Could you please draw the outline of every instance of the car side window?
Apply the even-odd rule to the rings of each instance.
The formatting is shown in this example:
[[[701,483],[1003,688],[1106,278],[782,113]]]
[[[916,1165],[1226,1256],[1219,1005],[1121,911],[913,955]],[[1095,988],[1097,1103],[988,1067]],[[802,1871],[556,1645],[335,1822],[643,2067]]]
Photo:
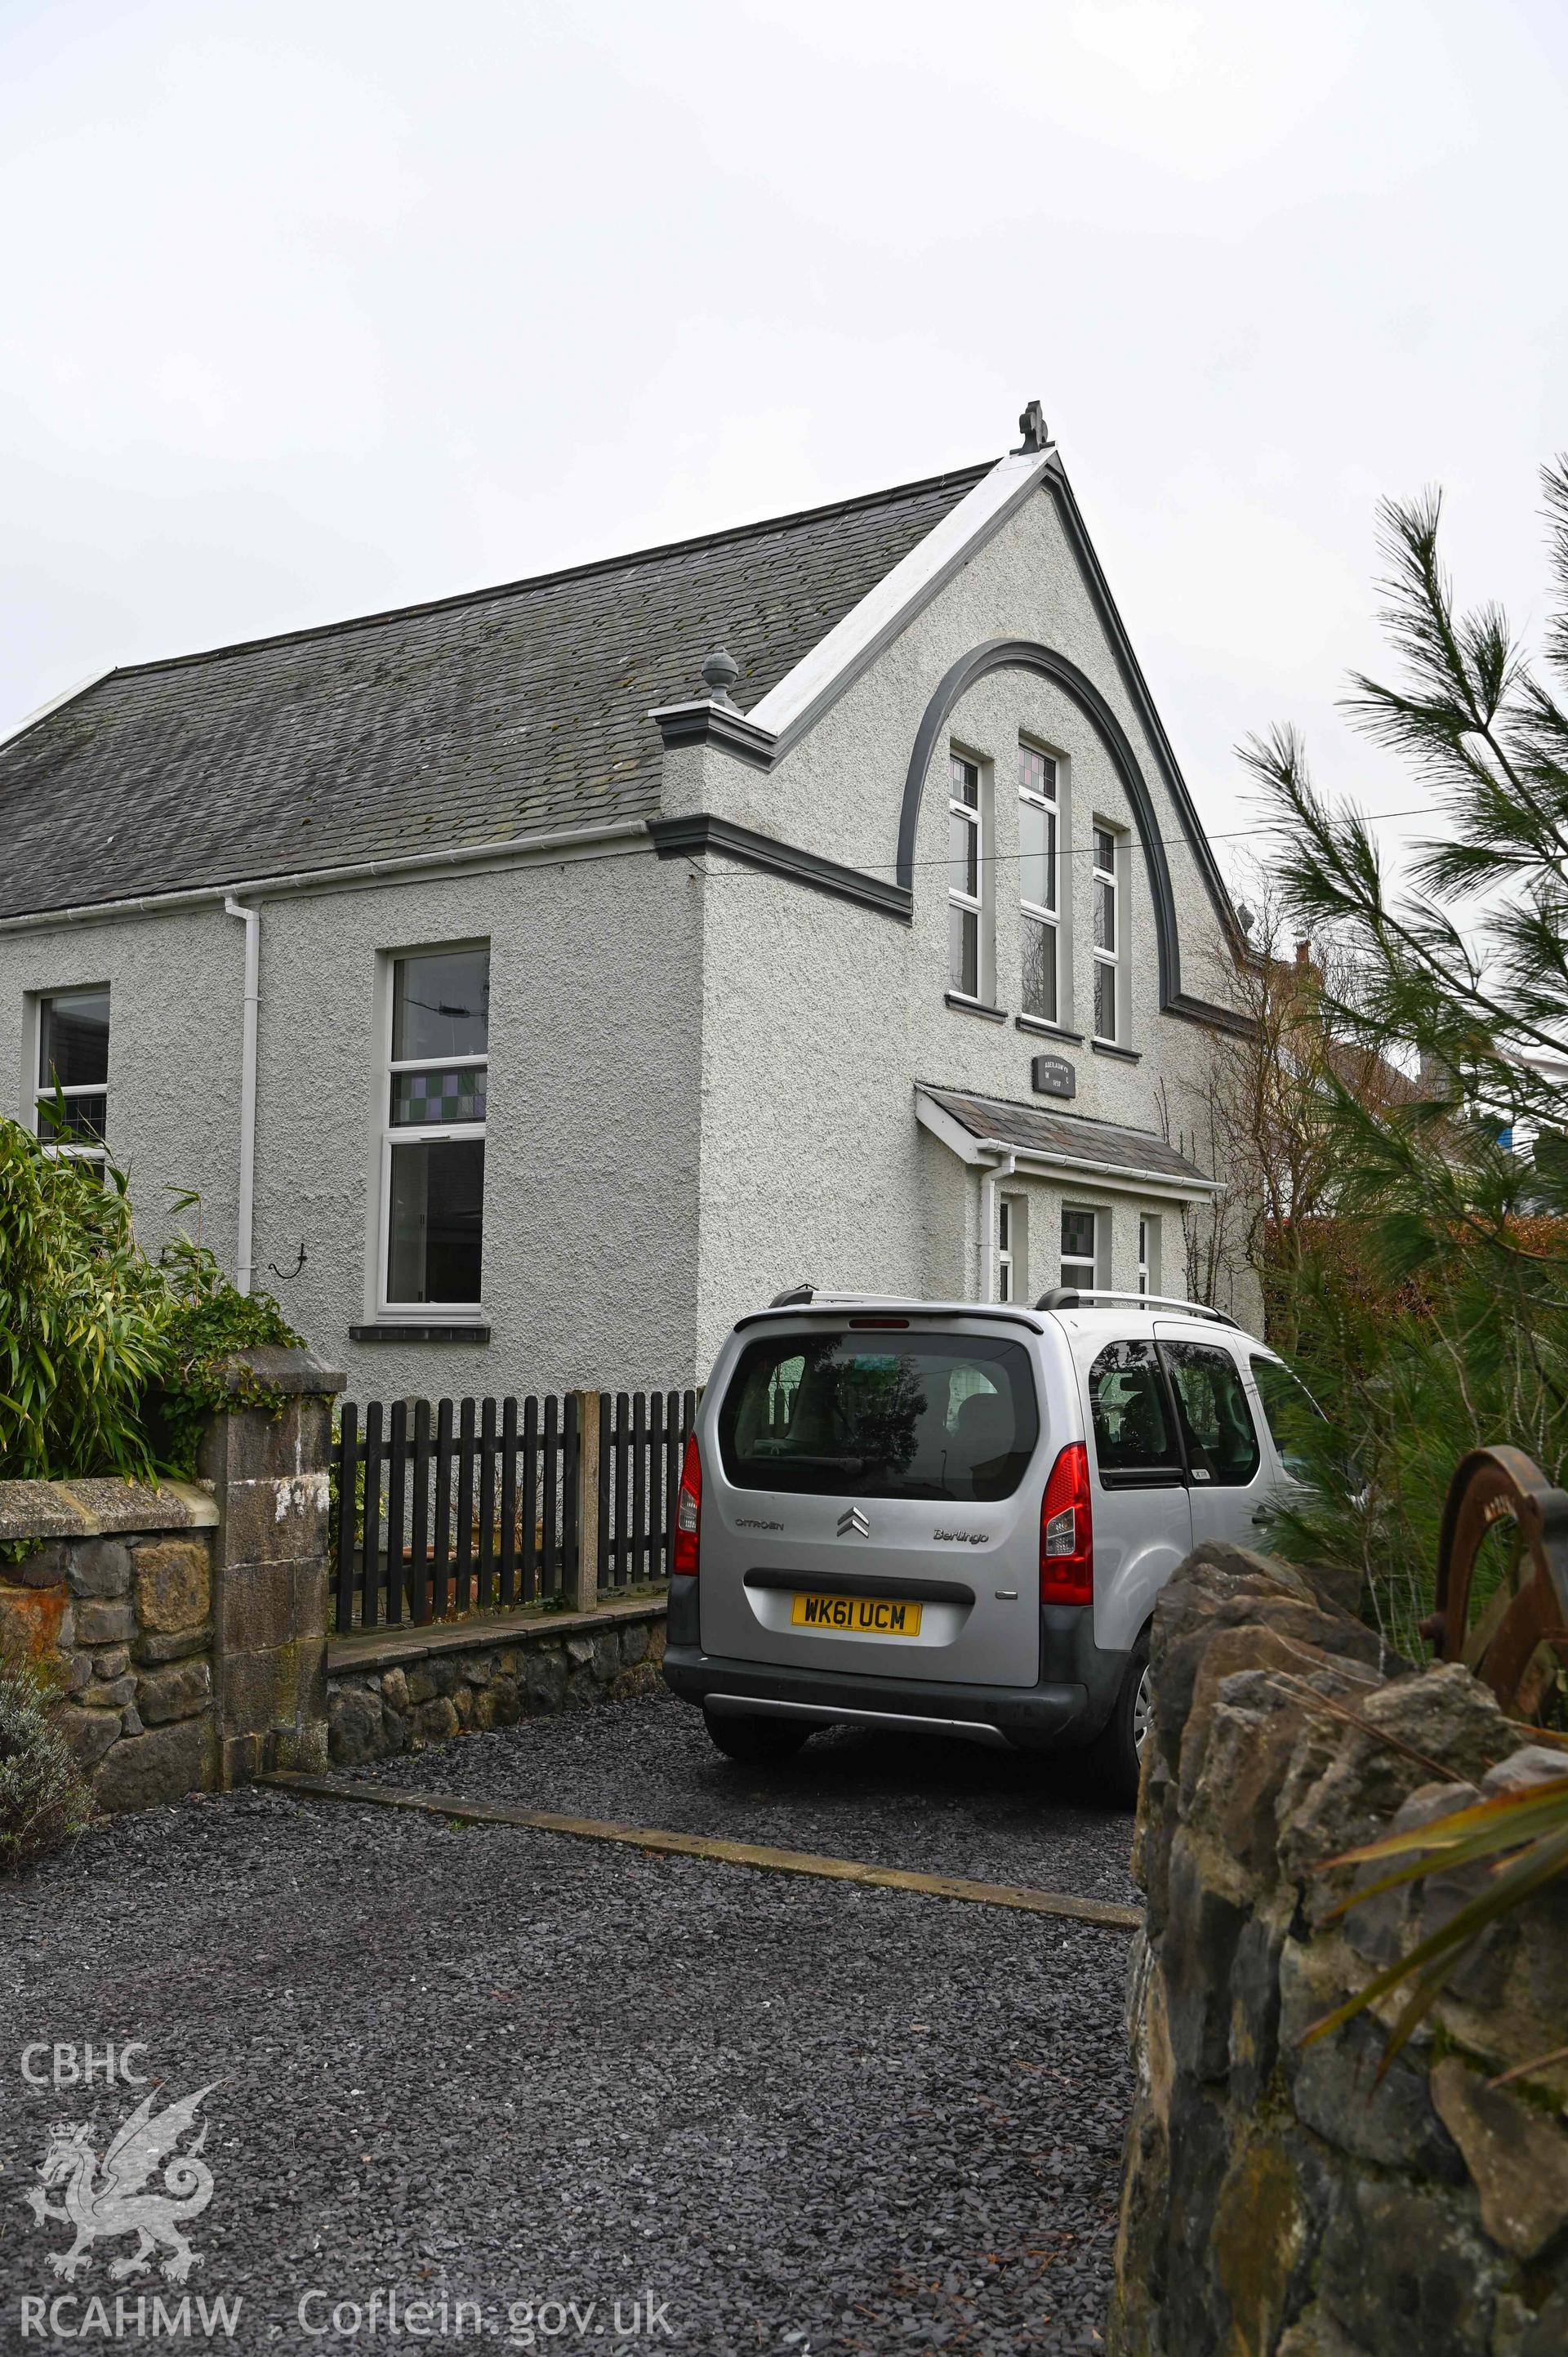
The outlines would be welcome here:
[[[1308,1461],[1293,1444],[1293,1432],[1298,1432],[1305,1419],[1312,1416],[1323,1422],[1322,1412],[1303,1383],[1278,1360],[1254,1352],[1250,1361],[1252,1375],[1280,1460],[1286,1472],[1298,1479],[1307,1478]]]
[[[1260,1446],[1239,1367],[1227,1351],[1210,1345],[1171,1340],[1160,1346],[1171,1373],[1188,1449],[1192,1480],[1219,1486],[1244,1486],[1252,1480],[1261,1464]]]
[[[1089,1374],[1088,1390],[1097,1462],[1102,1484],[1110,1487],[1167,1486],[1182,1478],[1182,1458],[1169,1404],[1169,1396],[1154,1345],[1145,1340],[1112,1342],[1096,1357]]]

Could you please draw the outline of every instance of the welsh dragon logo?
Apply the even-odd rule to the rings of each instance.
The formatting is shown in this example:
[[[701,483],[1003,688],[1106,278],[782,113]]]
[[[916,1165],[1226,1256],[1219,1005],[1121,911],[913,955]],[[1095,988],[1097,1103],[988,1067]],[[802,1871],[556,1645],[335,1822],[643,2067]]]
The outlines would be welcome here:
[[[154,2115],[158,2093],[149,2094],[122,2124],[101,2159],[91,2147],[92,2125],[64,2122],[50,2126],[46,2152],[38,2172],[42,2181],[22,2196],[40,2225],[52,2220],[72,2227],[75,2238],[69,2250],[48,2255],[54,2274],[70,2281],[91,2265],[91,2245],[100,2238],[136,2234],[136,2249],[111,2262],[108,2272],[115,2282],[147,2273],[156,2250],[168,2249],[159,2269],[165,2278],[182,2283],[202,2260],[181,2229],[209,2205],[215,2187],[211,2171],[199,2157],[207,2138],[206,2122],[185,2154],[175,2149],[194,2125],[198,2107],[217,2082]],[[161,2190],[145,2190],[165,2158]],[[58,2203],[48,2199],[54,2189],[61,2190]]]

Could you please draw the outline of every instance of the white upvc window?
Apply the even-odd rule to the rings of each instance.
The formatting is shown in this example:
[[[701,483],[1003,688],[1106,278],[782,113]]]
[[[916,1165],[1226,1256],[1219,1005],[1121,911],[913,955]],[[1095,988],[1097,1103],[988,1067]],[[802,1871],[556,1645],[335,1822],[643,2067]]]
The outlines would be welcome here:
[[[1091,887],[1093,898],[1092,954],[1093,961],[1092,1037],[1097,1040],[1113,1045],[1119,1039],[1122,931],[1118,835],[1113,830],[1097,823],[1092,830]]]
[[[1015,1298],[1015,1207],[1012,1200],[1004,1195],[999,1198],[997,1252],[997,1298],[1007,1303]]]
[[[481,1305],[485,1138],[488,1093],[489,948],[481,943],[406,953],[390,958],[381,1185],[380,1299],[382,1310],[396,1317],[436,1303],[451,1314],[479,1316]]]
[[[107,985],[42,995],[37,1002],[38,1047],[34,1111],[38,1137],[56,1141],[53,1151],[102,1166],[106,1160],[110,995]]]
[[[1161,1222],[1158,1215],[1144,1214],[1139,1217],[1138,1241],[1137,1292],[1142,1298],[1160,1292],[1160,1256]]]
[[[1020,840],[1020,934],[1023,1013],[1053,1024],[1060,1020],[1058,860],[1059,818],[1058,765],[1054,758],[1021,739],[1019,745]]]
[[[1064,1286],[1093,1292],[1099,1282],[1100,1215],[1094,1209],[1064,1205],[1061,1215],[1060,1282]]]
[[[949,847],[949,984],[950,991],[969,998],[980,998],[982,976],[982,922],[983,911],[983,856],[980,765],[950,751]]]

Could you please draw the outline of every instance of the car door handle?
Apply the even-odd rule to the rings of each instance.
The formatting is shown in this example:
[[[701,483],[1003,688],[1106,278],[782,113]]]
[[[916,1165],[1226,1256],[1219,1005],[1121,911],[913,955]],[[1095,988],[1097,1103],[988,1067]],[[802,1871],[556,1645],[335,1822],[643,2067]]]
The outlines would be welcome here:
[[[1250,1519],[1253,1526],[1261,1528],[1265,1526],[1272,1517],[1267,1510],[1254,1512]]]

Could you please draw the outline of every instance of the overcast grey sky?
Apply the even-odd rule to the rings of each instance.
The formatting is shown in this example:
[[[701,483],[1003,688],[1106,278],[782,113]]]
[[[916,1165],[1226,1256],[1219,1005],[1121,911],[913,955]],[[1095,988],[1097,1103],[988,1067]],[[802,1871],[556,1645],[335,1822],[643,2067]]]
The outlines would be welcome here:
[[[1503,597],[1525,630],[1541,607],[1537,466],[1568,440],[1568,13],[1560,1],[1115,0],[0,0],[0,210],[6,223],[0,326],[0,726],[96,669],[427,597],[900,481],[1001,453],[1026,397],[1039,394],[1201,811],[1217,833],[1249,823],[1233,741],[1278,717],[1306,725],[1321,775],[1394,809],[1410,793],[1366,758],[1332,710],[1346,667],[1378,657],[1370,617],[1375,498],[1443,482],[1462,589]]]

